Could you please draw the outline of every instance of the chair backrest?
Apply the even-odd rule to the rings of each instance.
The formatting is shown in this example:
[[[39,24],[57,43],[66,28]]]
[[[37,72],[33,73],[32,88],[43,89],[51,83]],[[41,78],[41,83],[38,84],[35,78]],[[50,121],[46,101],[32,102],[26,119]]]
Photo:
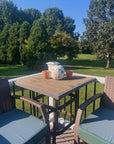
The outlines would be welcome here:
[[[4,78],[0,79],[0,113],[3,113],[8,111],[12,109],[11,98],[10,90],[9,83],[7,78]]]
[[[106,76],[105,80],[104,91],[104,95],[101,100],[101,105],[105,107],[107,107],[114,110],[114,77],[112,76]]]

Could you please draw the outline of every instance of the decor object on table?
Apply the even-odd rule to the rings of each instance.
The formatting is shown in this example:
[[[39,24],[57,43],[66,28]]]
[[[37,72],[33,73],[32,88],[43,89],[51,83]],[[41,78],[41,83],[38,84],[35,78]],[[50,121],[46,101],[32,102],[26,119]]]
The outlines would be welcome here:
[[[49,65],[48,66],[48,70],[50,71],[50,77],[57,80],[57,79],[60,80],[58,79],[63,79],[64,77],[64,67],[62,65],[58,65],[61,63],[55,62],[49,62],[45,64]]]
[[[48,79],[49,75],[49,71],[47,70],[43,70],[42,73],[43,75],[43,79]]]
[[[72,78],[72,75],[73,71],[71,70],[67,70],[66,73],[66,75],[68,79]]]
[[[53,67],[57,65],[61,65],[60,64],[59,62],[47,62],[46,64],[48,65],[48,69],[50,73],[50,78],[51,76],[51,74],[53,70]]]
[[[56,65],[55,67],[54,65],[51,75],[52,78],[57,80],[65,78],[64,77],[64,69],[62,65]]]

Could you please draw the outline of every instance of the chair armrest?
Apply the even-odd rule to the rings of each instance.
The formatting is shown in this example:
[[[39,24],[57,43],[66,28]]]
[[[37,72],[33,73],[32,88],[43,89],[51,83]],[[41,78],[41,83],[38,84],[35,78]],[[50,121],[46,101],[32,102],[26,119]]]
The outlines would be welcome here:
[[[86,107],[96,100],[97,99],[103,96],[103,94],[101,93],[99,94],[97,94],[93,96],[86,101],[82,104],[80,106],[78,109],[75,122],[75,126],[74,133],[75,141],[78,142],[78,129],[81,122],[83,112],[86,108]]]
[[[84,103],[80,105],[79,109],[84,110],[85,110],[88,105],[89,105],[97,99],[101,97],[102,97],[102,95],[104,94],[101,93],[97,94],[93,96],[86,101]]]
[[[42,104],[44,103],[41,103],[26,97],[17,95],[12,95],[12,97],[23,101],[27,102],[32,105],[40,109],[44,122],[46,122],[49,126],[49,120],[48,120],[45,108],[46,107]]]
[[[48,133],[46,137],[46,143],[50,143],[50,127],[49,120],[46,113],[45,106],[44,104],[31,99],[26,97],[17,95],[13,95],[12,98],[21,100],[27,102],[32,105],[40,109],[43,119],[43,121],[47,124],[48,128]]]

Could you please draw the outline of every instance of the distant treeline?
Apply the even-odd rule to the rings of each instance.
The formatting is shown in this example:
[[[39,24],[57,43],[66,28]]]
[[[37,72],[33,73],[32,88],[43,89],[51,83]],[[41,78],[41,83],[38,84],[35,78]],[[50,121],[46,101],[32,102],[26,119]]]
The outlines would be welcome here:
[[[64,16],[63,11],[55,7],[46,9],[43,14],[37,9],[31,8],[26,9],[22,10],[23,9],[18,9],[16,5],[11,1],[5,0],[1,0],[0,3],[0,63],[9,64],[22,64],[26,65],[31,68],[35,68],[37,69],[47,61],[50,60],[56,60],[56,58],[62,56],[67,55],[68,59],[71,59],[76,56],[79,51],[79,43],[78,39],[79,37],[79,33],[74,32],[75,30],[75,22],[72,18]]]

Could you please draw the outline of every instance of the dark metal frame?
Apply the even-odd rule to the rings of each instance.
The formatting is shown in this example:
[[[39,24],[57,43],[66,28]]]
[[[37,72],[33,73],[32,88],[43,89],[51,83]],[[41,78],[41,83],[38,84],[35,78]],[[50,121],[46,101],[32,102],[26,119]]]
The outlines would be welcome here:
[[[79,89],[83,87],[84,85],[85,87],[85,101],[87,98],[87,85],[93,82],[94,82],[94,93],[96,93],[96,80],[94,79],[92,79],[90,80],[77,88],[72,89],[72,90],[68,92],[67,91],[65,95],[63,94],[62,96],[64,100],[64,104],[60,105],[60,104],[59,100],[54,99],[54,106],[49,106],[49,97],[48,100],[48,104],[44,104],[44,95],[38,93],[34,94],[36,93],[32,91],[30,91],[30,98],[34,99],[35,101],[39,101],[40,98],[42,98],[42,102],[44,106],[48,109],[47,111],[47,115],[48,114],[52,112],[54,112],[54,117],[53,121],[54,125],[53,129],[50,133],[53,138],[52,141],[53,144],[57,143],[56,142],[56,136],[60,135],[61,134],[66,130],[73,124],[74,124],[75,120],[75,117],[77,113],[77,110],[79,106]],[[65,120],[65,115],[68,115],[70,118],[70,123],[65,127],[61,129],[58,129],[58,119],[59,113],[63,113],[64,114],[64,118]],[[75,104],[75,114],[72,114],[72,107],[73,109],[72,103],[74,102]],[[68,112],[66,112],[66,106],[67,106],[70,105],[70,113]],[[70,97],[70,100],[68,101],[66,101],[66,95]],[[22,93],[24,96],[23,87],[22,89]],[[86,113],[85,111],[85,115],[86,117]],[[24,103],[23,106],[24,108]],[[34,113],[35,115],[35,112]]]

